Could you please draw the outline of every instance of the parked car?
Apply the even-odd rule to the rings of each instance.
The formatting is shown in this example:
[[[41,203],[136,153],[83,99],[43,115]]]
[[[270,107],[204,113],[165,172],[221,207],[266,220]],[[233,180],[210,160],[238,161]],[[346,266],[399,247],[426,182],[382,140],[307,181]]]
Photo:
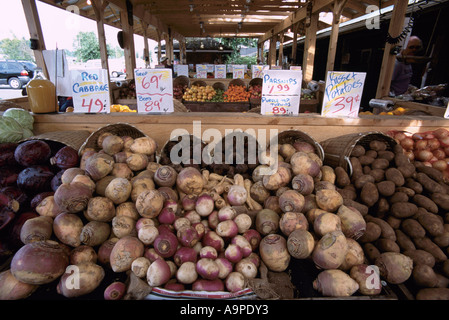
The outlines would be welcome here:
[[[14,60],[0,60],[0,84],[9,84],[11,88],[16,89],[20,89],[32,79],[34,72],[22,62]]]

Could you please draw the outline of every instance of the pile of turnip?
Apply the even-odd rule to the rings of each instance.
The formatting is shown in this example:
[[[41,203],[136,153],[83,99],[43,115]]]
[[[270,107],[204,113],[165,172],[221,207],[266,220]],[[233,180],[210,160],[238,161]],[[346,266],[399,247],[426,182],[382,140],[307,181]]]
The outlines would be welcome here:
[[[366,231],[359,241],[369,262],[378,266],[381,277],[391,284],[405,283],[417,299],[433,299],[437,296],[441,299],[448,299],[449,269],[448,257],[449,251],[449,226],[447,212],[448,208],[449,189],[444,172],[426,162],[412,160],[401,140],[392,148],[388,148],[384,140],[375,140],[366,145],[358,145],[353,149],[350,159],[353,172],[350,178],[342,168],[336,168],[337,178],[336,184],[340,193],[343,197],[345,205],[357,207],[366,221]],[[439,132],[445,129],[434,131]]]

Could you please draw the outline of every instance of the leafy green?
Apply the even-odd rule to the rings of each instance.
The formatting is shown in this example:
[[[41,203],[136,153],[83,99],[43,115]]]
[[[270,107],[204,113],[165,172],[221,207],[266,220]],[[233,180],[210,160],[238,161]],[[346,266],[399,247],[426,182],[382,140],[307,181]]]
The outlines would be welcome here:
[[[10,117],[6,117],[2,116],[0,119],[0,143],[9,142],[16,142],[20,141],[23,137],[24,131],[24,129],[14,118]]]
[[[28,111],[21,108],[8,108],[3,114],[4,117],[9,117],[13,118],[24,128],[26,128],[30,130],[33,130],[34,118],[32,114]]]

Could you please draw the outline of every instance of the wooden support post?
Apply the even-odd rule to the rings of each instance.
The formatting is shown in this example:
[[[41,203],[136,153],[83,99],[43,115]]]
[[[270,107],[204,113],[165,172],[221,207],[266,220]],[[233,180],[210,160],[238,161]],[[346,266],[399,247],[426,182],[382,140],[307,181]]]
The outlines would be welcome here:
[[[49,80],[49,76],[43,55],[43,51],[46,50],[44,39],[37,9],[36,4],[36,0],[22,0],[22,5],[24,10],[25,16],[30,34],[30,38],[37,41],[37,49],[33,50],[37,66],[42,69],[42,71]]]
[[[127,10],[120,10],[120,18],[123,32],[124,44],[125,65],[126,69],[126,79],[134,79],[134,70],[136,67],[136,59],[134,41],[134,35],[133,28],[128,22],[128,14]]]
[[[268,64],[271,66],[275,66],[276,64],[276,54],[277,36],[278,38],[277,34],[275,35],[273,35],[270,40],[270,46],[269,51]]]
[[[292,47],[291,60],[291,64],[293,65],[297,65],[297,57],[296,59],[297,53],[297,40],[299,25],[301,23],[297,22],[293,27],[293,38]]]
[[[162,51],[161,44],[162,36],[160,32],[158,31],[157,35],[158,49],[157,60],[157,64],[160,64],[161,56],[162,54],[161,49]]]
[[[279,40],[280,44],[279,49],[278,62],[280,66],[284,66],[283,65],[284,56],[283,51],[284,33],[283,30],[279,35]]]
[[[386,43],[384,50],[383,58],[381,67],[377,89],[376,94],[376,98],[380,98],[388,96],[390,88],[391,81],[394,68],[396,57],[395,55],[390,53],[391,49],[395,46],[388,43]],[[407,9],[408,4],[408,0],[397,0],[394,6],[389,26],[389,34],[394,37],[399,35],[402,31],[405,18],[405,14]]]
[[[337,50],[337,46],[339,27],[341,14],[344,7],[347,1],[348,0],[336,0],[333,4],[333,17],[332,26],[329,43],[328,55],[327,59],[326,76],[328,71],[332,71],[334,70],[336,50]]]
[[[93,0],[92,5],[95,15],[97,27],[97,31],[99,40],[100,52],[101,62],[102,68],[108,70],[108,78],[109,76],[108,57],[106,41],[104,25],[104,10],[108,3],[108,1],[98,0]]]
[[[316,48],[316,35],[318,28],[318,23],[319,13],[312,13],[310,19],[310,25],[306,29],[305,40],[304,44],[303,67],[302,65],[303,73],[303,81],[309,82],[313,79],[314,63],[315,54]]]
[[[146,69],[150,67],[150,60],[149,49],[147,32],[148,28],[148,23],[144,22],[146,21],[141,20],[142,27],[143,29],[144,47],[144,57]]]
[[[173,46],[173,36],[172,36],[170,28],[168,34],[166,34],[166,55],[168,58],[170,62],[170,64],[173,64],[174,57]]]

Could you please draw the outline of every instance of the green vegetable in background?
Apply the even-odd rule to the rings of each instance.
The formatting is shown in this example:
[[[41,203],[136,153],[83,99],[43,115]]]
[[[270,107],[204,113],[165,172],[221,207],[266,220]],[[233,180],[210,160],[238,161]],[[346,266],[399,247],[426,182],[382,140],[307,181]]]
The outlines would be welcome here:
[[[14,119],[15,118],[2,116],[0,119],[0,143],[9,142],[17,142],[24,138],[24,134],[24,130],[26,130],[25,135],[29,135],[29,129],[25,129]]]
[[[33,130],[34,118],[32,114],[28,111],[21,108],[8,108],[3,114],[4,117],[9,117],[13,118],[24,128],[26,128],[30,130]]]

